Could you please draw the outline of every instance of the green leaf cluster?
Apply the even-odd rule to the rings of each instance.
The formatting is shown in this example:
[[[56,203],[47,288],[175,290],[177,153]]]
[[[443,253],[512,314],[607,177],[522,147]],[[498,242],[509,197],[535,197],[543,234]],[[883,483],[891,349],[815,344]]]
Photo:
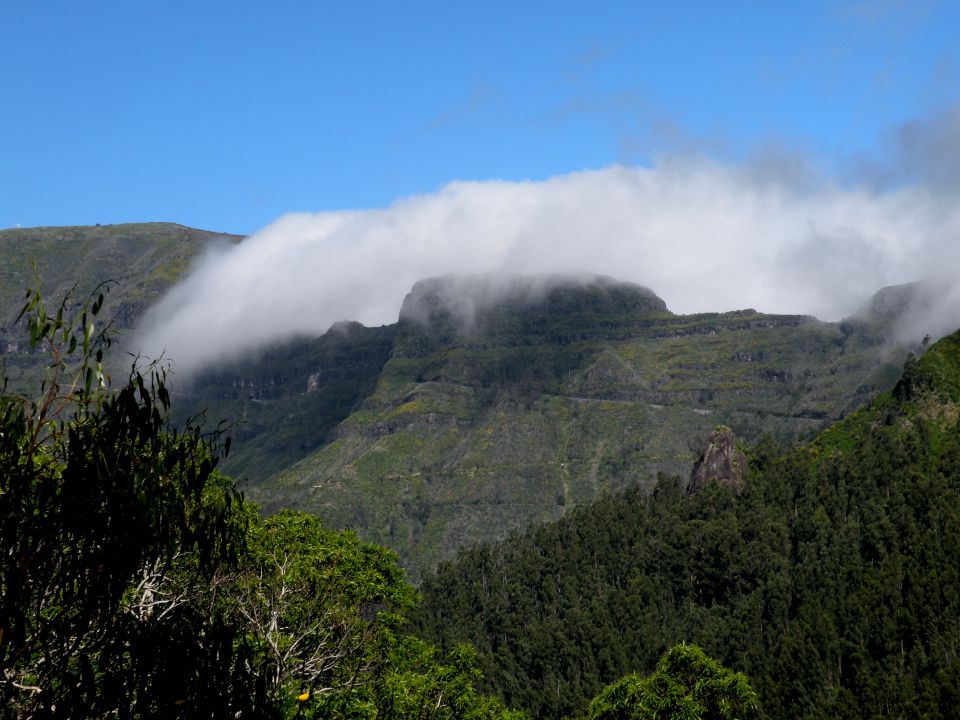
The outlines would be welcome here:
[[[586,720],[747,720],[758,715],[756,695],[743,674],[730,671],[708,656],[696,645],[680,644],[669,649],[658,662],[654,673],[645,678],[632,673],[607,687],[591,702]]]

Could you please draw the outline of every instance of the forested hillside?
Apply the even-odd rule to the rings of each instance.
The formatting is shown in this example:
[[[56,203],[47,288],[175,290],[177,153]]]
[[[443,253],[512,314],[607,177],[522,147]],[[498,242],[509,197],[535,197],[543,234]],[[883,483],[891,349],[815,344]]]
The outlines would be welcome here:
[[[689,497],[680,478],[662,476],[652,495],[633,488],[500,543],[473,548],[423,582],[424,605],[415,616],[421,631],[444,647],[463,640],[477,644],[490,687],[508,702],[547,719],[579,714],[602,686],[631,671],[649,672],[664,649],[684,640],[696,643],[723,663],[748,675],[769,718],[955,718],[960,699],[960,336],[960,332],[938,342],[919,359],[910,359],[897,386],[802,448],[782,455],[771,442],[755,447],[742,494],[717,482]]]

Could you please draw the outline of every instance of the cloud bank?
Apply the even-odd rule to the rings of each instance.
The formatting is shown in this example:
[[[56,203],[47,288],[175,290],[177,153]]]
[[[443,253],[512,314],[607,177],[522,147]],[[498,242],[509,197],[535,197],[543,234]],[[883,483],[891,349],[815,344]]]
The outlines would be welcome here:
[[[951,174],[944,178],[949,189],[920,177],[919,160],[909,162],[912,184],[893,184],[885,170],[882,184],[843,185],[828,179],[796,179],[797,173],[765,172],[753,165],[722,164],[702,157],[668,158],[649,168],[616,166],[533,182],[453,182],[433,194],[405,198],[384,209],[287,215],[235,246],[213,250],[148,315],[137,341],[147,357],[167,356],[181,374],[295,335],[322,333],[338,320],[357,320],[369,326],[395,322],[404,297],[416,280],[451,273],[598,273],[647,286],[661,296],[673,312],[721,311],[750,307],[766,312],[805,313],[832,320],[850,315],[879,287],[931,277],[947,278],[943,297],[920,322],[916,334],[941,334],[959,325],[960,209]],[[918,141],[915,127],[908,141],[929,157],[933,144]],[[942,174],[943,157],[934,154],[931,167]],[[895,161],[908,163],[905,153]]]

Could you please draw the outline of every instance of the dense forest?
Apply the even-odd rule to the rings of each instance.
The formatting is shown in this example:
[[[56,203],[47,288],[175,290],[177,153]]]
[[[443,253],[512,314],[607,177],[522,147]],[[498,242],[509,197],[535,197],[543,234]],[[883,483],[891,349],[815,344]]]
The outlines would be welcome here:
[[[604,685],[629,672],[651,672],[661,652],[681,641],[694,642],[728,666],[747,673],[758,693],[761,707],[770,718],[956,717],[960,696],[960,333],[941,340],[919,359],[909,359],[898,385],[803,448],[785,454],[764,442],[754,449],[742,492],[717,482],[690,496],[678,478],[662,477],[651,496],[634,489],[577,510],[558,522],[536,527],[501,543],[476,546],[423,582],[424,605],[414,614],[419,631],[442,647],[469,641],[478,648],[488,687],[509,703],[546,719],[580,715]]]

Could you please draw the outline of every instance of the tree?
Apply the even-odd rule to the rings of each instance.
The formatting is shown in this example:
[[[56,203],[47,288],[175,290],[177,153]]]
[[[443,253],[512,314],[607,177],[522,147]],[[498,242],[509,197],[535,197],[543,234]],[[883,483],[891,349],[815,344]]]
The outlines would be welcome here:
[[[223,586],[245,622],[256,651],[256,664],[276,707],[282,708],[286,717],[419,720],[522,720],[524,715],[507,710],[498,700],[478,693],[475,684],[481,679],[473,649],[462,645],[443,658],[437,649],[405,633],[405,620],[400,613],[415,606],[417,595],[404,579],[393,552],[358,540],[352,532],[326,530],[315,516],[287,510],[251,524],[248,551],[234,577]]]
[[[679,644],[669,649],[659,660],[654,673],[644,678],[637,675],[628,675],[604,689],[591,703],[587,720],[729,720],[755,717],[757,713],[756,695],[749,685],[746,676],[729,670],[710,658],[696,645]]]
[[[407,636],[394,645],[390,656],[392,669],[374,689],[377,718],[389,718],[397,720],[528,720],[525,713],[507,709],[499,699],[481,694],[475,687],[482,678],[474,649],[466,644],[458,644],[444,660],[436,648],[415,637]]]
[[[216,435],[204,435],[194,424],[176,432],[165,423],[170,403],[164,370],[152,365],[142,370],[134,363],[122,386],[112,390],[103,368],[103,352],[110,342],[105,329],[96,327],[103,293],[71,317],[69,296],[50,314],[39,291],[28,291],[23,311],[33,347],[44,345],[51,360],[37,398],[8,393],[6,375],[0,377],[0,620],[0,705],[7,716],[93,717],[108,714],[148,716],[169,715],[186,705],[193,715],[222,715],[255,708],[262,699],[245,657],[244,640],[223,614],[202,604],[203,592],[218,569],[234,560],[244,541],[244,510],[234,486],[215,472],[221,448]]]
[[[224,586],[256,646],[260,672],[276,704],[291,706],[293,698],[306,694],[314,704],[328,702],[328,696],[349,694],[354,686],[370,682],[382,669],[396,628],[403,624],[397,613],[412,608],[417,596],[407,584],[393,554],[382,548],[360,542],[353,533],[328,531],[315,516],[299,512],[283,511],[250,525],[249,548],[233,578]]]

